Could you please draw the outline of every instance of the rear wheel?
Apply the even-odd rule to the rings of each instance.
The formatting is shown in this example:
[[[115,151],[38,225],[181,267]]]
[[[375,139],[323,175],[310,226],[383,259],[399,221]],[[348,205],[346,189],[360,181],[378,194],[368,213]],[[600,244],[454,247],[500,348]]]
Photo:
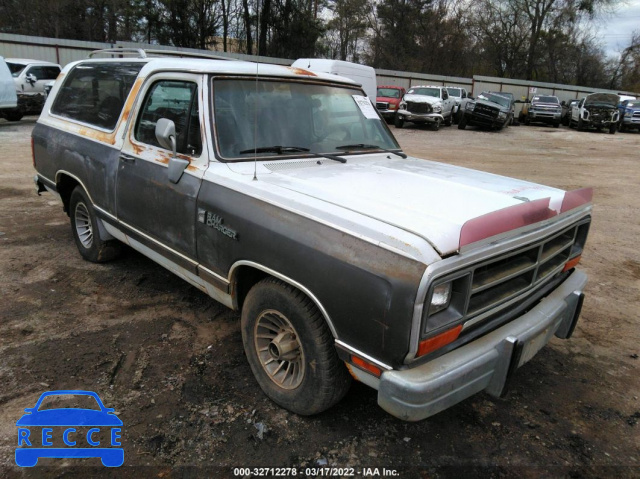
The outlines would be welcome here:
[[[95,215],[92,205],[85,191],[78,185],[73,191],[70,198],[69,210],[73,235],[78,249],[84,259],[93,262],[100,263],[112,260],[120,254],[121,246],[117,240],[111,240],[105,241],[100,238],[98,227],[98,220]]]
[[[332,335],[322,315],[313,302],[300,291],[274,278],[267,278],[254,286],[248,294],[242,310],[241,329],[246,356],[256,380],[266,395],[279,405],[297,414],[308,415],[320,413],[337,403],[347,393],[351,378],[344,364],[337,356]]]
[[[22,119],[23,115],[20,111],[13,111],[6,113],[6,119],[13,122],[18,121]]]

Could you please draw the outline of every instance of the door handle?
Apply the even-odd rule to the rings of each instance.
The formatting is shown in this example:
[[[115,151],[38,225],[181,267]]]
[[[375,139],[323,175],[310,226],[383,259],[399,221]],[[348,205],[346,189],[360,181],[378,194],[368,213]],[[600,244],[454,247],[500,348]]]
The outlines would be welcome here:
[[[121,153],[120,155],[120,159],[125,162],[130,163],[135,163],[136,159],[135,157],[127,154]]]

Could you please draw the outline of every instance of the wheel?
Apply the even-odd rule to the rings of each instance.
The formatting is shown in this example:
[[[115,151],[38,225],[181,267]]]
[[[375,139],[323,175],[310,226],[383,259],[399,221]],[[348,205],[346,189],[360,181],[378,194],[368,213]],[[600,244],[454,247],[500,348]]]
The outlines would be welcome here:
[[[433,131],[437,131],[440,129],[441,121],[442,120],[438,119],[431,125],[433,130]]]
[[[529,126],[531,123],[530,117],[527,115],[524,122],[525,124],[525,125]]]
[[[444,124],[446,126],[451,126],[453,122],[453,111],[451,111],[450,115],[445,119]]]
[[[556,123],[554,123],[554,128],[558,128],[560,127],[560,123],[558,122]]]
[[[460,118],[460,120],[458,124],[458,129],[463,130],[466,128],[467,124],[467,119],[465,115],[463,114]]]
[[[113,240],[103,241],[99,236],[97,219],[91,203],[83,189],[78,185],[73,191],[70,198],[69,210],[73,235],[77,246],[80,253],[84,259],[93,262],[100,263],[112,260],[120,254],[121,246],[117,240]]]
[[[394,123],[395,127],[400,129],[403,128],[404,122],[404,120],[398,115],[396,115],[394,119]]]
[[[609,134],[615,134],[617,130],[617,124],[613,123],[612,123],[609,128]]]
[[[244,347],[248,362],[259,385],[266,395],[279,405],[297,414],[310,415],[319,413],[331,407],[345,395],[352,380],[345,366],[337,356],[332,335],[322,315],[311,300],[298,290],[274,278],[268,278],[256,284],[249,292],[242,309],[241,328]]]
[[[577,126],[576,126],[578,131],[581,131],[583,128],[583,120],[581,116],[580,116],[577,122]]]
[[[456,113],[455,120],[456,125],[457,123],[458,125],[464,115],[464,113],[462,109],[462,107],[458,108],[458,109]]]
[[[23,116],[24,116],[22,112],[18,111],[12,111],[7,113],[6,114],[6,119],[13,122],[21,120]]]
[[[624,123],[619,123],[619,127],[618,128],[620,132],[625,132],[625,130],[626,130],[624,125],[622,124]]]

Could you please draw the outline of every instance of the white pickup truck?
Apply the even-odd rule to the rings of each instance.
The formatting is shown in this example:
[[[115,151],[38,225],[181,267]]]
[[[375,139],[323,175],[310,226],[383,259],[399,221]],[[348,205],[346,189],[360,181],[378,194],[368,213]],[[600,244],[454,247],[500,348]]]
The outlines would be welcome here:
[[[124,242],[223,304],[241,312],[241,330],[247,359],[259,386],[276,403],[299,414],[318,414],[344,397],[353,378],[377,389],[379,406],[399,418],[415,421],[431,416],[480,391],[501,396],[518,368],[531,359],[552,337],[569,338],[578,320],[587,276],[577,269],[591,222],[591,190],[567,191],[407,156],[361,88],[350,79],[300,68],[229,61],[148,57],[140,51],[135,58],[95,59],[68,64],[56,82],[32,134],[37,191],[58,194],[68,215],[77,248],[84,259],[98,263],[115,258]],[[441,109],[450,113],[448,98],[440,98]]]
[[[446,87],[440,86],[413,86],[408,90],[403,99],[396,114],[394,123],[397,128],[402,128],[406,122],[412,122],[418,124],[427,124],[431,125],[433,129],[437,131],[442,123],[448,126],[452,124],[456,106],[456,102],[454,98],[450,97]]]

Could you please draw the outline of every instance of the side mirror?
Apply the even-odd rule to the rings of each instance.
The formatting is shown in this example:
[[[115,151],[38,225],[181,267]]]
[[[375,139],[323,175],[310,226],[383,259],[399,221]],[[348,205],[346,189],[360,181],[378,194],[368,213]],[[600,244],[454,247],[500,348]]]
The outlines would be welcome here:
[[[168,168],[168,179],[174,184],[179,182],[185,170],[189,164],[188,160],[177,157],[177,144],[175,126],[174,122],[165,118],[160,118],[156,124],[155,133],[158,143],[164,148],[172,151],[172,156],[169,161]]]
[[[37,78],[35,75],[31,74],[27,74],[25,78],[26,78],[26,81],[32,85],[36,82],[37,82]]]

